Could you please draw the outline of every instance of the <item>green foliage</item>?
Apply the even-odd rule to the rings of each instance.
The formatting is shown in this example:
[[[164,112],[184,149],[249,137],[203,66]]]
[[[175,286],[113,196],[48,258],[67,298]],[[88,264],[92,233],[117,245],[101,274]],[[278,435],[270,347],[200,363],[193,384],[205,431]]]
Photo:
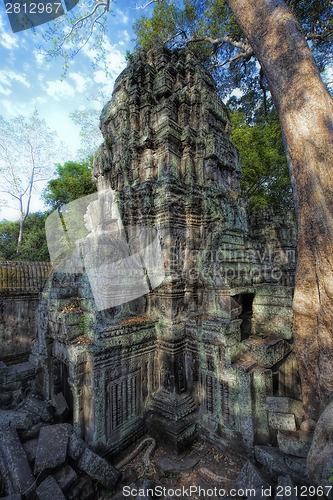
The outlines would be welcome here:
[[[293,210],[292,194],[288,167],[283,148],[279,122],[274,112],[269,113],[267,121],[260,120],[253,124],[248,123],[243,112],[237,110],[230,113],[232,128],[231,139],[239,151],[242,164],[241,188],[244,197],[249,199],[250,207],[271,207],[277,210]]]
[[[44,193],[44,201],[53,209],[58,209],[63,205],[83,196],[90,194],[96,191],[96,186],[93,182],[92,177],[92,159],[81,163],[72,162],[70,161],[58,166],[56,172],[57,178],[50,180]]]
[[[246,96],[249,92],[255,98],[262,97],[268,90],[258,62],[255,58],[252,50],[237,24],[232,13],[224,0],[157,0],[151,18],[143,17],[138,20],[134,27],[138,42],[138,46],[148,49],[165,44],[170,48],[188,46],[211,71],[222,95],[228,95],[238,86]],[[321,72],[330,61],[333,45],[333,3],[329,0],[287,0],[289,6],[297,18],[304,34],[307,38],[312,49]]]
[[[0,223],[0,260],[45,261],[49,261],[49,255],[47,247],[45,229],[45,220],[48,215],[48,212],[42,213],[38,212],[36,213],[31,213],[27,218],[25,222],[25,230],[23,240],[17,253],[17,240],[19,232],[19,221],[4,221]]]

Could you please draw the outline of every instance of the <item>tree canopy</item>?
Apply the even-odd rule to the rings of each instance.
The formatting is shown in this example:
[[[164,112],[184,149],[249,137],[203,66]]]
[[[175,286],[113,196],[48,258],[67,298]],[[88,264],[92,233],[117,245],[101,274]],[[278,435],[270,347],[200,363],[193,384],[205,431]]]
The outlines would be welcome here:
[[[19,251],[17,251],[17,240],[20,228],[20,224],[19,221],[4,221],[0,223],[0,260],[45,261],[49,261],[49,255],[46,241],[45,230],[45,220],[49,213],[50,212],[36,212],[29,215],[26,220],[24,237],[20,246]]]
[[[235,110],[230,113],[232,128],[231,139],[238,149],[242,163],[242,174],[240,179],[242,194],[245,199],[249,200],[250,208],[259,207],[270,207],[277,211],[293,210],[292,192],[288,167],[281,136],[280,126],[274,111],[270,112],[266,119],[259,120],[255,123],[248,124],[245,113],[239,110]]]
[[[135,24],[135,30],[139,46],[147,49],[160,45],[166,45],[170,48],[185,47],[190,47],[211,72],[217,83],[222,96],[228,95],[238,86],[246,97],[252,96],[252,106],[256,99],[266,96],[268,89],[265,76],[252,48],[237,22],[226,0],[155,0],[153,14],[148,17],[144,16]],[[287,0],[287,4],[296,17],[305,36],[312,50],[319,68],[322,72],[331,60],[333,41],[333,3],[328,0]]]
[[[44,201],[53,209],[58,209],[63,205],[83,196],[90,194],[96,191],[96,186],[92,180],[92,159],[80,163],[69,161],[62,165],[58,165],[55,173],[57,177],[49,181],[46,189],[44,193]]]

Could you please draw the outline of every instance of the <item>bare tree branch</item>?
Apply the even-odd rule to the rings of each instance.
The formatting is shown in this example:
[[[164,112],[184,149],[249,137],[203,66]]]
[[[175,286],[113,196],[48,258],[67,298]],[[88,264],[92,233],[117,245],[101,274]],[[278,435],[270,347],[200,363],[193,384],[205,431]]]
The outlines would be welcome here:
[[[148,7],[150,5],[154,3],[156,3],[157,0],[149,0],[149,1],[142,5],[138,5],[134,8],[137,10],[144,9]]]
[[[64,42],[70,37],[78,26],[82,25],[83,21],[91,17],[96,11],[99,7],[104,6],[104,9],[101,15],[99,15],[93,23],[92,26],[92,30],[95,23],[95,21],[99,19],[103,14],[109,10],[109,1],[105,2],[98,2],[90,13],[89,13],[76,21],[69,32],[64,38],[60,46],[63,46]]]

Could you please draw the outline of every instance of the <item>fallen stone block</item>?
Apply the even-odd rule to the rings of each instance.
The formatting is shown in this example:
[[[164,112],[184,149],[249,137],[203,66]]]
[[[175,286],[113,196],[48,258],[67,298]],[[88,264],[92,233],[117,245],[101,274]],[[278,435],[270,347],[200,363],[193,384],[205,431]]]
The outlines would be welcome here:
[[[288,475],[286,476],[279,476],[277,485],[276,490],[275,500],[298,500],[298,497],[295,492],[295,485],[290,476]]]
[[[0,426],[9,426],[13,427],[17,429],[29,429],[34,423],[34,418],[29,412],[21,410],[0,410]]]
[[[272,429],[281,430],[292,431],[296,431],[296,428],[295,415],[291,413],[273,413],[269,412],[268,415],[268,419],[269,425]]]
[[[38,440],[37,438],[30,440],[23,443],[23,447],[26,453],[28,460],[30,463],[35,461],[36,455],[37,450]]]
[[[295,481],[301,484],[308,484],[306,470],[306,459],[302,458],[285,455],[277,448],[268,446],[257,445],[255,448],[255,457],[257,461],[266,467],[271,474],[280,475],[289,475]]]
[[[52,476],[48,476],[39,486],[36,490],[36,493],[38,500],[49,500],[53,499],[60,500],[66,500],[66,498],[62,492],[56,480]]]
[[[73,470],[74,469],[67,464],[64,466],[58,471],[53,475],[62,491],[64,491],[68,489],[77,479],[78,476],[77,473]]]
[[[257,468],[251,461],[247,461],[241,470],[239,475],[235,481],[234,487],[238,490],[244,490],[244,496],[254,498],[271,498],[272,490],[272,482],[268,476]]]
[[[39,420],[46,422],[50,422],[53,420],[55,412],[53,407],[49,403],[44,400],[32,395],[28,395],[28,396],[21,405],[19,408],[33,415]]]
[[[302,401],[301,401],[286,397],[274,397],[266,397],[266,408],[269,412],[286,413],[293,413],[298,421],[298,419],[302,420],[304,413],[303,405]]]
[[[42,422],[38,422],[30,427],[29,429],[24,430],[20,430],[20,437],[22,441],[25,441],[38,438],[40,431],[40,430],[44,425],[45,427],[45,423]]]
[[[78,463],[78,468],[82,471],[89,475],[92,479],[96,479],[98,481],[106,488],[113,488],[117,482],[121,474],[110,464],[106,460],[102,458],[94,452],[87,448],[86,448],[83,453]]]
[[[66,493],[66,498],[69,500],[78,500],[76,499],[85,500],[91,500],[91,498],[94,498],[95,491],[91,480],[88,476],[84,476],[79,478],[78,483]]]
[[[65,463],[66,459],[69,437],[70,427],[66,424],[54,424],[56,425],[45,426],[41,428],[38,440],[34,471],[36,475],[47,469],[52,469]]]
[[[28,498],[33,494],[34,479],[28,460],[15,428],[11,427],[0,427],[0,467],[5,487],[6,493],[11,494],[18,493],[25,494]]]
[[[313,435],[302,431],[292,432],[278,431],[277,440],[280,451],[286,454],[294,456],[306,458],[310,448],[312,440]]]

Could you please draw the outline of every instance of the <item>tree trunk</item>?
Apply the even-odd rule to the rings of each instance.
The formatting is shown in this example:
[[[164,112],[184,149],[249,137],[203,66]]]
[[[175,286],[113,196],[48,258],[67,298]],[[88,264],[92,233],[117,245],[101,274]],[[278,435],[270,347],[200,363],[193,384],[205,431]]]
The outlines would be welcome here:
[[[264,71],[278,113],[288,155],[296,205],[298,232],[298,256],[295,291],[293,304],[295,349],[301,378],[303,401],[308,416],[315,419],[326,404],[333,399],[333,210],[333,108],[332,101],[323,84],[311,53],[295,19],[282,0],[227,0],[237,21],[247,37]]]

